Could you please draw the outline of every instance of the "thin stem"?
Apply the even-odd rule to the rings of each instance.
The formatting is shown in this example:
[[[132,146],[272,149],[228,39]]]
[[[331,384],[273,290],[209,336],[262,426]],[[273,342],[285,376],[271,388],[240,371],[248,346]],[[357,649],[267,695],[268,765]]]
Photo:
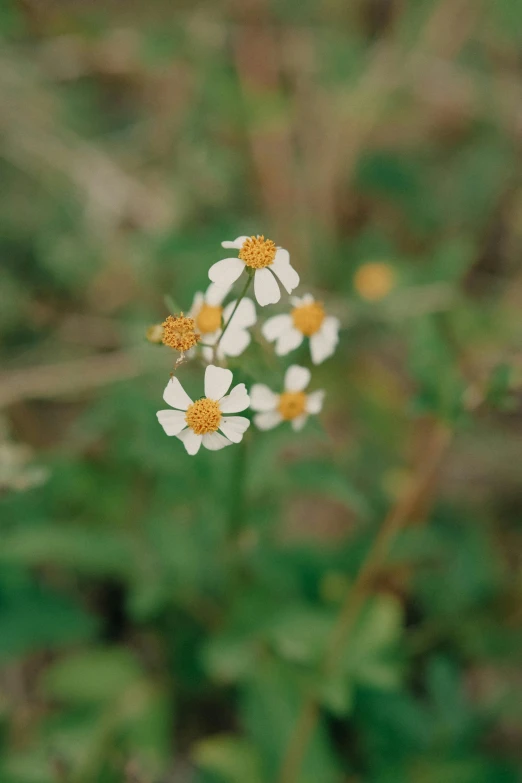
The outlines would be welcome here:
[[[244,557],[242,534],[245,528],[248,507],[247,502],[246,491],[248,452],[248,439],[246,435],[235,448],[231,471],[230,502],[228,528],[226,532],[225,547],[224,553],[228,576],[228,588],[230,598],[233,602],[235,596],[242,593],[249,581],[249,569]]]
[[[247,448],[246,437],[245,436],[235,450],[235,464],[232,473],[230,520],[229,534],[232,541],[236,541],[240,531],[245,513],[245,488],[247,457]]]
[[[249,288],[254,276],[252,272],[247,268],[247,281],[241,293],[231,314],[223,328],[222,332],[218,339],[214,345],[213,354],[214,360],[216,356],[217,349],[231,322],[242,300],[245,296]]]
[[[451,431],[446,427],[438,423],[434,423],[432,434],[424,452],[424,457],[410,487],[385,519],[355,580],[348,592],[329,639],[322,665],[322,673],[326,678],[334,673],[345,648],[346,641],[368,596],[369,588],[383,565],[398,532],[415,517],[417,510],[421,508],[432,491],[442,460],[451,441]],[[303,703],[287,747],[278,779],[279,783],[298,783],[300,773],[306,752],[318,720],[320,707],[315,693],[310,693]]]
[[[172,297],[168,294],[167,293],[164,297],[164,301],[168,311],[172,314],[174,314],[180,312],[180,310]]]

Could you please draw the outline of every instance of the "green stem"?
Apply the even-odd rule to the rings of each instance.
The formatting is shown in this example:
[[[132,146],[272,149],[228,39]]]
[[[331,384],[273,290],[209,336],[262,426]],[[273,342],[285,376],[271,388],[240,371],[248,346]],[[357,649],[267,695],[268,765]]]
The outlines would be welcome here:
[[[227,565],[229,594],[232,600],[243,591],[249,580],[248,566],[244,559],[244,554],[242,550],[242,533],[247,522],[247,498],[246,493],[247,467],[249,446],[247,436],[234,448],[234,454],[231,469],[231,486],[229,515],[225,546],[225,554]]]
[[[249,288],[253,278],[253,273],[249,270],[247,270],[248,279],[241,293],[231,314],[223,328],[222,332],[214,346],[214,358],[215,358],[217,349],[233,318],[242,300],[245,296]]]
[[[171,314],[174,314],[180,311],[173,299],[170,295],[166,294],[164,297],[164,301],[168,310],[169,310]]]
[[[232,480],[229,533],[231,541],[236,542],[244,521],[245,511],[245,486],[246,476],[247,450],[246,437],[244,437],[235,450],[235,463],[232,472]]]

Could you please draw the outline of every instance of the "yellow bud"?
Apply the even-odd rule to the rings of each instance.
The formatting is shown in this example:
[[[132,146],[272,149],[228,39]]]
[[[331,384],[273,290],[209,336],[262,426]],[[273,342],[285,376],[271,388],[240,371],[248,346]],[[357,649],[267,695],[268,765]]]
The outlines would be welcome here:
[[[394,287],[396,282],[396,277],[395,272],[391,265],[385,262],[370,262],[362,265],[357,271],[354,278],[354,284],[355,288],[361,297],[369,301],[378,301],[386,297]]]
[[[160,324],[153,324],[147,328],[146,333],[146,338],[150,343],[157,344],[162,344],[163,340],[163,326]]]

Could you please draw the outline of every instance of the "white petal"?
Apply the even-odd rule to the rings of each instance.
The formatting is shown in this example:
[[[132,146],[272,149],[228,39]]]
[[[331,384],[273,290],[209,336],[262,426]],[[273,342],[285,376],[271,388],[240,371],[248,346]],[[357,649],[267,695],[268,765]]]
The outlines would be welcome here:
[[[329,334],[334,335],[338,335],[341,323],[339,318],[333,316],[329,316],[325,318],[325,319],[321,328]]]
[[[196,434],[191,428],[187,428],[178,434],[177,436],[184,444],[187,451],[189,455],[193,455],[197,454],[201,446],[203,436]]]
[[[230,327],[238,327],[247,328],[253,326],[257,320],[254,302],[248,298],[244,298],[240,303],[230,323]],[[237,301],[235,301],[228,304],[223,311],[223,321],[226,323],[233,311]]]
[[[163,398],[167,404],[174,408],[186,411],[193,401],[191,399],[186,393],[176,377],[171,378],[164,391]]]
[[[339,339],[336,331],[334,332],[325,330],[323,325],[320,330],[310,337],[310,352],[312,356],[312,362],[315,364],[320,364],[326,359],[334,353]]]
[[[252,410],[264,412],[275,410],[278,402],[279,396],[274,393],[269,387],[263,384],[256,384],[251,388],[250,395],[250,405]]]
[[[318,365],[334,353],[337,342],[337,340],[332,340],[320,330],[310,338],[310,346],[311,356],[313,364]]]
[[[211,283],[208,287],[205,294],[204,298],[205,302],[209,305],[214,306],[220,305],[230,289],[230,286],[219,285],[216,283]]]
[[[239,416],[233,416],[229,417],[222,417],[219,428],[229,440],[234,443],[238,443],[242,440],[244,432],[247,430],[250,425],[250,421],[248,418]]]
[[[250,405],[250,398],[248,394],[244,383],[240,383],[233,388],[229,395],[223,397],[220,401],[220,409],[222,413],[236,413],[245,410]]]
[[[276,344],[275,351],[277,355],[284,356],[299,346],[304,341],[304,335],[298,330],[292,326],[292,327],[283,333],[279,338]]]
[[[210,280],[220,286],[225,288],[229,287],[239,278],[245,267],[244,262],[238,258],[227,258],[217,262],[210,268],[208,273]]]
[[[311,378],[311,371],[307,368],[296,365],[291,365],[286,372],[284,380],[284,387],[286,391],[296,392],[304,390],[309,383]]]
[[[282,259],[282,258],[278,255],[284,251],[278,249],[275,259],[270,268],[279,279],[288,293],[290,293],[299,285],[300,279],[298,274],[295,269],[291,266],[289,262]]]
[[[178,435],[187,425],[185,417],[185,412],[174,410],[162,410],[157,412],[157,417],[166,434],[170,436]]]
[[[251,338],[250,333],[243,329],[236,329],[231,326],[227,330],[220,343],[218,350],[218,354],[225,356],[237,357],[241,355],[251,342]]]
[[[266,340],[270,342],[274,341],[276,339],[288,329],[292,328],[292,317],[286,313],[281,315],[277,315],[270,318],[265,322],[262,328],[262,333]]]
[[[223,330],[219,329],[213,332],[205,334],[202,339],[202,345],[213,346],[217,340]]]
[[[196,292],[193,301],[189,314],[190,317],[195,318],[199,312],[204,302],[204,295],[200,292]]]
[[[268,268],[265,268],[256,270],[254,278],[254,288],[256,299],[260,306],[276,303],[280,300],[281,296],[280,290],[276,279],[272,273]]]
[[[204,381],[205,397],[215,400],[220,400],[227,392],[233,380],[233,375],[230,370],[218,367],[214,365],[210,365],[206,368]]]
[[[246,236],[241,236],[232,241],[224,241],[221,243],[222,247],[227,248],[235,248],[240,249],[244,243],[250,237]]]
[[[303,414],[291,420],[291,425],[294,431],[298,432],[298,431],[302,430],[308,418],[307,414]]]
[[[321,412],[323,405],[325,394],[325,390],[319,390],[307,395],[306,403],[306,409],[307,413],[312,414],[317,414]]]
[[[290,301],[294,307],[298,307],[306,304],[310,304],[315,301],[314,297],[309,293],[302,296],[303,297],[291,296]]]
[[[270,411],[268,412],[262,412],[255,415],[254,420],[255,425],[261,430],[268,430],[273,428],[283,421],[281,414],[277,411]]]
[[[231,441],[216,431],[217,432],[208,433],[202,436],[203,444],[207,449],[215,451],[219,450],[229,445],[231,445]]]
[[[276,253],[275,257],[275,261],[279,261],[280,263],[289,264],[290,262],[290,255],[288,251],[282,247],[278,247]]]

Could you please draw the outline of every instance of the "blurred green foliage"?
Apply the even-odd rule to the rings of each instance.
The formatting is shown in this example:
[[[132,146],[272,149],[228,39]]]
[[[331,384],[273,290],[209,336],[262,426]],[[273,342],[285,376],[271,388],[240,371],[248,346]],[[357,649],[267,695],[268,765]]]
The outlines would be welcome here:
[[[0,451],[0,781],[11,783],[514,783],[522,776],[521,435],[522,185],[519,172],[521,8],[514,2],[359,0],[353,3],[322,2],[140,3],[9,0],[0,7],[0,354],[0,402],[10,433]],[[157,426],[156,414],[173,355],[144,341],[145,329],[165,317],[165,295],[187,310],[226,238],[259,230],[289,248],[302,280],[344,324],[337,356],[314,370],[313,385],[328,390],[325,414],[299,435],[283,427],[268,433],[250,431],[242,446],[192,459]],[[341,606],[351,592],[389,509],[400,503],[429,447],[429,426],[433,419],[453,430],[453,441],[441,468],[367,589],[334,673],[326,676],[322,665]],[[261,379],[279,389],[285,364],[309,361],[303,349],[280,363],[257,344],[231,366],[240,382]],[[296,779],[278,780],[284,757],[310,692],[318,702],[317,720]],[[12,449],[23,443],[33,450],[30,462],[49,470],[46,482],[34,481]],[[187,389],[200,387],[200,368],[182,368]],[[370,263],[390,274],[385,292]]]

